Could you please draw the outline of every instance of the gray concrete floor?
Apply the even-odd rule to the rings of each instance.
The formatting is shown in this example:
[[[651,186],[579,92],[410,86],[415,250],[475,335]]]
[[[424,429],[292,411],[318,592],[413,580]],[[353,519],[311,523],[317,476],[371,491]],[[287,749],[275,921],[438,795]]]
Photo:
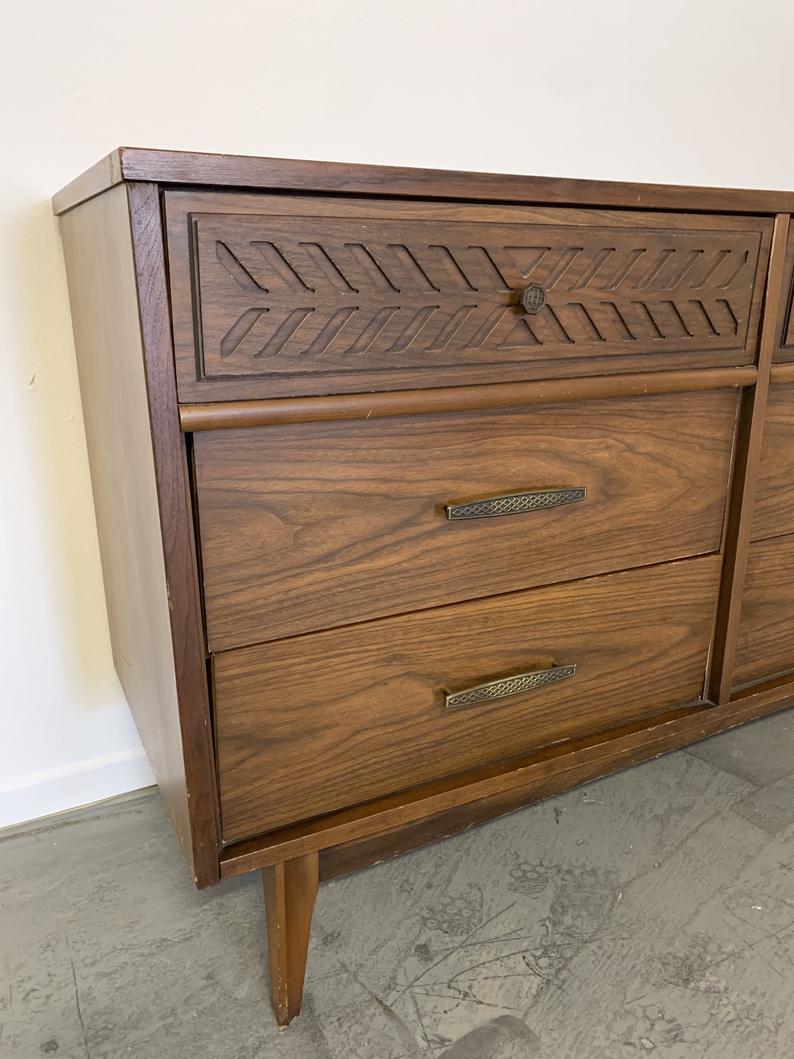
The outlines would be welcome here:
[[[290,1059],[618,1059],[656,1053],[665,1059],[789,1059],[794,1053],[794,712],[780,715],[566,794],[463,835],[322,887],[316,911],[304,1013],[287,1032],[278,1033],[266,1002],[264,920],[259,876],[253,874],[199,894],[192,888],[158,797],[149,793],[95,806],[0,835],[0,1055],[17,1059],[56,1056],[60,1059],[251,1059],[268,1056]]]

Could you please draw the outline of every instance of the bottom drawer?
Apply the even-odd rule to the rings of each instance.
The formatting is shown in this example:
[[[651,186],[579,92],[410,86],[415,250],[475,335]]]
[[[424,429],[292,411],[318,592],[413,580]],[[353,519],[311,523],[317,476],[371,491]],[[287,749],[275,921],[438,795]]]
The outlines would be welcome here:
[[[223,835],[228,842],[521,753],[562,739],[597,731],[701,697],[719,575],[719,557],[710,556],[449,606],[222,653],[214,657],[214,684]],[[502,684],[460,697],[470,704],[456,709],[454,695],[496,680]]]
[[[740,687],[794,669],[794,534],[751,542],[748,558],[748,564],[737,647],[734,685]]]

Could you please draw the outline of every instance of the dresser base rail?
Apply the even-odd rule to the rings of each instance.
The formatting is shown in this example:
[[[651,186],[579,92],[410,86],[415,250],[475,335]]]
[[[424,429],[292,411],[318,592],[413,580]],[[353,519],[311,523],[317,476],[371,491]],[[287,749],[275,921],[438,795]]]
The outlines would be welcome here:
[[[220,856],[220,878],[228,878],[314,852],[321,852],[322,877],[337,875],[413,847],[402,842],[407,832],[415,831],[424,843],[565,791],[608,774],[696,742],[720,732],[794,705],[794,680],[789,677],[745,690],[720,707],[705,702],[672,710],[658,716],[595,735],[550,746],[529,756],[473,771],[281,829],[225,847]],[[367,840],[372,840],[373,859],[349,857],[353,846],[362,851]],[[333,868],[346,862],[350,859],[350,868]],[[389,833],[394,837],[394,849],[390,851]]]

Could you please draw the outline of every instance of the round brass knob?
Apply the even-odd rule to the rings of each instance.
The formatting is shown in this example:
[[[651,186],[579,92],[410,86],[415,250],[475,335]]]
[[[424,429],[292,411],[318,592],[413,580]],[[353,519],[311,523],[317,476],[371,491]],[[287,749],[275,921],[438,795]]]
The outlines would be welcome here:
[[[546,303],[546,295],[543,287],[536,283],[530,283],[525,287],[521,293],[519,301],[520,306],[526,313],[534,315],[540,312]]]

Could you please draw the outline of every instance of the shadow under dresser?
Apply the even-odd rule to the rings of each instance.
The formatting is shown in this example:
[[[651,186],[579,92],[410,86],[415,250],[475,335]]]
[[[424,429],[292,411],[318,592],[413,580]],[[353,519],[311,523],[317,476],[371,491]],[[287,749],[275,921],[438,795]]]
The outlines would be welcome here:
[[[277,1020],[285,1025],[300,1011],[313,906],[318,883],[794,703],[794,323],[791,319],[794,193],[610,183],[195,154],[120,148],[54,197],[62,231],[115,664],[195,882],[200,888],[249,870],[263,869],[272,996]]]

